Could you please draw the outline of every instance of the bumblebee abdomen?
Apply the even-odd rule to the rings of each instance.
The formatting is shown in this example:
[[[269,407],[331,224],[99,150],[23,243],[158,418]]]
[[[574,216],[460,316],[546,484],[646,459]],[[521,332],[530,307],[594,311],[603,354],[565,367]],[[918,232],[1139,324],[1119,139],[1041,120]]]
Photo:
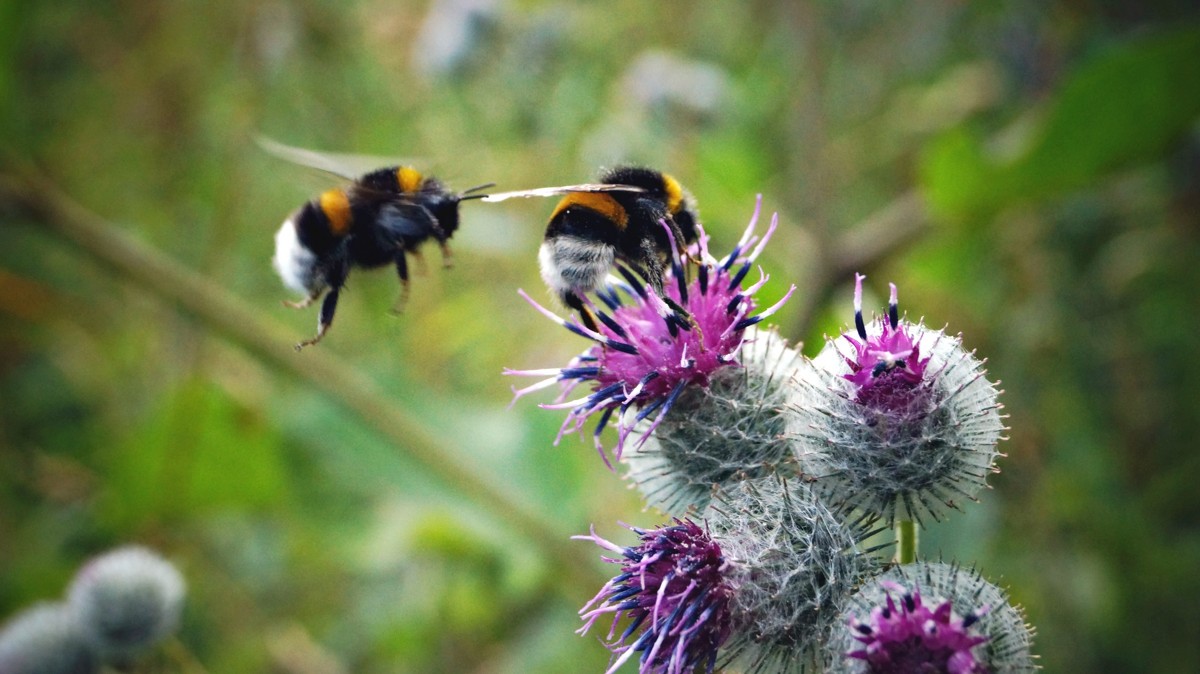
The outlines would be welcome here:
[[[623,230],[627,227],[629,218],[627,210],[610,193],[596,192],[575,192],[567,195],[559,202],[551,216],[547,236],[558,222],[561,226],[570,227],[574,225],[589,227],[598,222],[607,230]]]
[[[322,283],[318,268],[318,255],[308,246],[303,243],[300,235],[301,231],[298,220],[302,212],[298,212],[283,222],[275,237],[275,251],[272,262],[277,273],[287,287],[299,293],[310,293],[320,288]]]
[[[546,239],[539,250],[539,264],[542,278],[549,288],[562,299],[572,294],[586,293],[602,286],[609,271],[615,262],[616,252],[614,247],[586,238],[567,235]]]

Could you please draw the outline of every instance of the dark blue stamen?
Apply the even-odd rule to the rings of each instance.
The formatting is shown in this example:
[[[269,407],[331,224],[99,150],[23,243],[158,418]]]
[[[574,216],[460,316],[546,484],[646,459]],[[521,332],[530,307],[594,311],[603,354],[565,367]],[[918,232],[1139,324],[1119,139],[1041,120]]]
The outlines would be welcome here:
[[[739,286],[742,281],[748,273],[752,265],[748,260],[733,277],[727,289],[730,291]]]
[[[617,382],[596,391],[589,395],[588,400],[589,406],[594,406],[595,402],[599,402],[612,397],[614,393],[620,393],[623,387],[623,382]]]
[[[855,626],[855,629],[859,632],[864,635],[869,635],[873,634],[873,629],[869,625],[860,623]]]
[[[598,437],[606,427],[607,423],[617,407],[608,407],[603,413],[599,420],[593,433],[594,437]]]
[[[671,408],[683,391],[688,382],[685,380],[678,383],[666,399],[662,410],[662,414],[666,414]]]
[[[733,313],[737,308],[742,300],[745,299],[743,295],[739,293],[733,297],[727,305],[726,309],[726,313],[729,314]]]
[[[915,611],[915,603],[914,599],[911,594],[905,594],[903,597],[903,601],[907,611],[911,613]]]
[[[645,644],[651,637],[655,635],[655,631],[651,629],[648,629],[640,635],[637,641],[635,641],[631,648],[636,651],[645,649]]]
[[[625,279],[638,295],[645,299],[647,295],[645,287],[629,269],[623,266],[618,266],[617,269],[621,276]]]
[[[677,258],[673,258],[672,263],[672,270],[677,282],[681,300],[685,305],[688,301],[688,295],[687,280],[685,276],[684,271]]]
[[[627,343],[620,342],[610,339],[605,339],[605,345],[618,351],[632,355],[638,355],[638,351],[636,347]]]
[[[722,271],[728,271],[739,257],[741,250],[741,245],[735,248],[724,261],[721,266]]]
[[[627,334],[623,328],[611,317],[603,311],[597,311],[596,314],[603,324],[622,338],[628,338]]]
[[[973,612],[970,612],[963,620],[963,628],[969,628],[980,620],[980,616]]]
[[[867,334],[861,310],[855,312],[855,324],[858,335],[865,340],[867,339]]]
[[[582,327],[575,323],[567,320],[563,325],[567,329],[577,335],[589,339],[595,339],[584,331]]]
[[[888,369],[887,363],[883,361],[880,361],[873,367],[872,372],[872,377],[877,377],[886,372]]]
[[[625,588],[609,597],[609,602],[618,602],[635,595],[639,594],[641,591],[640,587],[634,586]]]
[[[707,294],[708,278],[708,274],[709,268],[707,264],[701,264],[699,270],[699,287],[702,294]]]
[[[750,316],[739,321],[734,325],[734,331],[743,330],[764,320],[764,316],[760,315]]]
[[[891,326],[895,330],[898,326],[898,304],[889,304],[889,318]]]
[[[600,367],[577,367],[575,368],[565,368],[561,370],[559,379],[586,379],[595,377],[599,373]]]
[[[665,403],[665,399],[659,398],[646,407],[639,411],[636,417],[635,421],[640,422],[655,411]]]
[[[634,619],[620,637],[620,641],[623,641],[636,631],[641,625],[649,614],[648,612],[642,612]]]
[[[612,311],[617,310],[621,305],[620,299],[616,294],[615,290],[603,288],[595,291],[595,295]]]

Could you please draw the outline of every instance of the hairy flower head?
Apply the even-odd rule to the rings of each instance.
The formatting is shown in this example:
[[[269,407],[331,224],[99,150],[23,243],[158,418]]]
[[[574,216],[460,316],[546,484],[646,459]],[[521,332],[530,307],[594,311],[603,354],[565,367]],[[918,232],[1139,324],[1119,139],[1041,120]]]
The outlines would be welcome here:
[[[586,622],[582,634],[602,615],[614,616],[606,642],[616,655],[609,674],[640,652],[641,674],[705,672],[730,666],[751,674],[799,672],[818,663],[823,644],[850,594],[877,567],[870,557],[860,553],[856,546],[868,533],[862,527],[845,524],[819,502],[803,482],[789,483],[774,476],[725,486],[705,513],[707,527],[681,519],[655,530],[632,529],[639,535],[639,544],[624,549],[594,534],[582,537],[620,555],[605,560],[621,565],[621,570],[581,612]]]
[[[570,431],[581,431],[591,417],[599,417],[593,433],[598,452],[612,467],[599,436],[616,413],[619,439],[610,452],[619,460],[629,434],[637,423],[652,417],[647,434],[659,425],[688,386],[707,387],[716,372],[737,365],[737,354],[744,341],[746,329],[774,313],[790,296],[794,286],[781,301],[759,313],[753,296],[769,278],[760,270],[760,280],[745,288],[741,285],[778,224],[775,218],[762,238],[754,234],[760,210],[760,201],[742,238],[732,252],[719,261],[709,256],[707,235],[698,224],[699,240],[695,248],[698,263],[681,254],[673,254],[671,270],[666,275],[662,298],[623,267],[618,268],[624,279],[594,293],[608,311],[585,299],[589,311],[599,320],[596,331],[574,320],[561,318],[521,293],[541,313],[576,334],[592,340],[594,344],[564,367],[536,370],[505,370],[508,375],[548,377],[529,387],[513,391],[518,398],[530,392],[558,384],[563,387],[558,402],[542,407],[569,410],[558,437]],[[584,381],[592,386],[588,396],[567,400],[574,388]],[[686,270],[697,267],[691,281]]]
[[[737,357],[741,367],[723,369],[713,375],[707,387],[689,387],[676,401],[672,415],[663,420],[650,437],[644,438],[621,458],[628,468],[627,476],[641,491],[648,502],[669,513],[681,516],[690,510],[703,511],[715,491],[733,482],[776,474],[800,478],[791,440],[787,434],[791,381],[801,363],[801,357],[776,331],[749,328]]]
[[[106,659],[122,659],[138,654],[174,631],[178,624],[185,594],[184,580],[175,567],[151,550],[137,546],[128,546],[105,553],[86,563],[77,574],[68,591],[68,602],[76,616],[83,635]]]
[[[806,362],[796,382],[792,435],[798,439],[797,456],[804,473],[815,477],[817,491],[837,507],[852,507],[891,524],[896,520],[920,520],[927,515],[937,519],[964,500],[973,500],[996,468],[997,445],[1005,429],[996,387],[984,377],[983,363],[962,348],[960,338],[907,321],[899,313],[894,285],[887,315],[868,324],[862,319],[861,284],[864,277],[856,276],[854,332],[829,340],[817,358]]]
[[[100,670],[99,660],[92,646],[83,637],[74,615],[65,604],[40,603],[28,608],[0,627],[0,674],[89,674]]]
[[[828,670],[841,674],[900,674],[912,672],[935,674],[1011,674],[1032,672],[1037,669],[1030,649],[1032,634],[1019,609],[1009,604],[1004,592],[969,569],[941,563],[921,563],[896,567],[866,585],[851,598],[843,616],[845,627],[835,632],[828,645]]]

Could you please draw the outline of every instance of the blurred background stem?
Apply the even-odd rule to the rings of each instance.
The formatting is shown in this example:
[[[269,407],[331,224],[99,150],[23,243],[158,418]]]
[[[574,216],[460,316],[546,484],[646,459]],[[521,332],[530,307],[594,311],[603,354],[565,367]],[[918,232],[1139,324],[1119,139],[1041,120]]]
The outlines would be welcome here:
[[[265,319],[228,292],[80,206],[35,172],[23,168],[0,175],[0,192],[4,200],[79,249],[82,253],[149,293],[167,301],[275,369],[299,379],[325,395],[391,441],[396,450],[407,454],[457,493],[473,502],[485,513],[501,517],[531,541],[556,570],[553,575],[560,588],[589,587],[596,577],[588,573],[592,557],[579,547],[570,544],[569,536],[535,512],[533,508],[466,464],[429,429],[391,402],[372,380],[325,349],[316,348],[297,354],[290,345],[293,340],[284,329]]]

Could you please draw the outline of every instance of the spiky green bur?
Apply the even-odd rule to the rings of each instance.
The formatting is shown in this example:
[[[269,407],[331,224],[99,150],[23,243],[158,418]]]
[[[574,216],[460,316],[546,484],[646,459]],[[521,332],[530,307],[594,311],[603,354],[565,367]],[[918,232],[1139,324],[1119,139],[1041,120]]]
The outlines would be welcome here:
[[[72,612],[63,604],[42,603],[32,606],[11,619],[0,628],[0,674],[90,674],[99,671],[99,660],[93,648],[84,638]]]
[[[746,674],[775,674],[801,672],[818,665],[822,648],[848,599],[861,582],[875,573],[877,566],[873,558],[860,552],[858,545],[868,533],[862,526],[845,523],[820,502],[805,483],[772,477],[726,486],[714,499],[706,512],[707,524],[729,563],[728,581],[733,590],[731,604],[733,628],[720,662]]]
[[[155,552],[139,546],[128,546],[105,553],[91,560],[82,567],[69,588],[68,602],[76,617],[83,635],[106,660],[124,660],[136,655],[154,645],[177,628],[185,595],[185,583],[177,569]]]
[[[882,519],[889,527],[899,520],[941,519],[949,509],[959,509],[964,501],[975,500],[990,474],[996,472],[997,444],[1005,430],[996,386],[986,379],[983,363],[962,347],[960,338],[917,324],[899,323],[922,355],[920,378],[909,382],[895,376],[868,389],[851,379],[863,373],[852,365],[862,352],[852,337],[829,341],[818,356],[802,365],[793,402],[792,433],[797,439],[798,459],[803,472],[816,478],[815,489],[838,509],[850,508]],[[885,330],[883,320],[867,329],[872,339]]]
[[[673,413],[661,421],[649,438],[641,438],[621,459],[628,466],[627,477],[640,489],[648,503],[674,515],[682,515],[691,510],[703,511],[715,490],[732,482],[779,472],[787,476],[797,476],[797,467],[786,431],[790,382],[800,364],[800,357],[775,330],[750,330],[737,356],[738,366],[716,371],[707,386],[687,388],[676,402]],[[644,430],[634,432],[640,437]]]
[[[1011,604],[1005,591],[983,578],[974,570],[952,564],[920,562],[910,565],[894,566],[878,578],[867,583],[850,598],[826,648],[826,671],[832,674],[872,674],[889,671],[885,662],[906,659],[911,668],[930,644],[946,643],[948,635],[936,631],[962,630],[976,643],[965,660],[960,652],[956,661],[929,664],[928,672],[949,672],[956,666],[960,672],[986,672],[990,674],[1023,674],[1037,671],[1036,659],[1031,650],[1034,629],[1026,623],[1021,609]],[[893,611],[913,607],[910,599],[904,607],[905,594],[919,593],[920,601],[950,614],[945,621],[923,621],[918,625],[912,625],[911,639],[897,639],[897,632],[904,626]],[[874,667],[865,655],[876,654]],[[938,653],[928,652],[936,660]],[[892,658],[881,657],[890,652]]]

